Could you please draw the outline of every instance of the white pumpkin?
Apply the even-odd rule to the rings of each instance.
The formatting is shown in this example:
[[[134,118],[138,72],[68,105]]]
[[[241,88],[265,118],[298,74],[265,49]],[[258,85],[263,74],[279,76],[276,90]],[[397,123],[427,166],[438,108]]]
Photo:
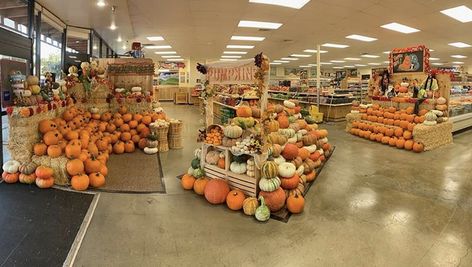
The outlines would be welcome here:
[[[304,148],[308,150],[310,153],[314,153],[316,151],[317,147],[316,145],[311,145],[309,146],[305,146]]]
[[[5,162],[2,167],[4,171],[10,173],[14,173],[18,172],[19,166],[20,168],[20,163],[18,161],[14,160],[10,160],[6,162]]]
[[[272,192],[276,190],[280,187],[281,183],[281,182],[280,178],[276,177],[272,178],[268,178],[270,179],[264,178],[260,179],[259,183],[259,187],[262,191],[267,192]]]
[[[304,165],[302,165],[304,164],[300,165],[298,169],[297,168],[296,172],[300,177],[304,172]]]
[[[303,116],[299,113],[295,114],[293,116],[298,119],[301,119],[302,117]]]
[[[303,129],[299,130],[298,133],[300,133],[301,135],[305,135],[309,132],[307,130]]]
[[[297,141],[297,137],[295,136],[290,138],[289,138],[287,142],[291,144],[295,144]]]
[[[244,163],[232,162],[230,165],[230,170],[235,173],[238,174],[242,174],[246,173],[247,170],[246,163]]]
[[[98,113],[99,111],[99,109],[98,108],[94,106],[95,107],[91,107],[90,110],[91,113]]]
[[[440,97],[436,100],[436,104],[440,104],[441,105],[446,104],[447,100],[443,97]]]
[[[288,162],[283,162],[285,163],[279,164],[278,169],[279,176],[286,178],[290,178],[291,177],[295,174],[296,170],[296,166],[292,163]]]
[[[140,87],[132,87],[131,90],[133,92],[141,92],[142,90],[142,88]]]
[[[294,102],[288,100],[284,100],[283,105],[288,108],[295,108],[295,106],[296,106]]]
[[[125,91],[125,89],[123,88],[117,88],[116,87],[115,92],[121,93]]]
[[[431,112],[432,112],[438,117],[440,117],[444,115],[443,111],[437,110],[431,110]]]
[[[200,159],[201,159],[201,155],[202,151],[201,148],[198,148],[194,150],[194,157]]]
[[[251,177],[255,177],[255,171],[253,170],[249,170],[246,172],[247,176]]]
[[[274,158],[274,162],[278,165],[282,164],[282,163],[286,162],[285,158],[281,156]]]
[[[148,154],[156,154],[158,152],[158,148],[156,147],[157,148],[153,148],[145,147],[144,150],[145,153]]]
[[[190,166],[187,172],[188,175],[192,175],[194,171],[195,170],[191,167]]]

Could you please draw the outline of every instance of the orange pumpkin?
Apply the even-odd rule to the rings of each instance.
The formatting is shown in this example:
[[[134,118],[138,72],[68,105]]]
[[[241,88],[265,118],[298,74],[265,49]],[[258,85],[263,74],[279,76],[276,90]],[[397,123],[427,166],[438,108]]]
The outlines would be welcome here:
[[[225,158],[219,158],[217,164],[218,167],[222,169],[225,169]]]
[[[10,184],[15,183],[19,181],[19,174],[18,172],[14,173],[3,172],[2,174],[2,178],[5,183],[9,183]]]
[[[313,171],[305,175],[306,182],[311,182],[315,180],[316,176],[316,172],[314,169]]]
[[[245,196],[243,192],[239,190],[233,190],[229,192],[226,198],[226,203],[229,209],[234,210],[234,211],[241,210],[243,206],[243,202],[245,198]]]
[[[108,143],[107,139],[103,138],[101,138],[97,140],[95,144],[96,144],[98,150],[100,151],[104,151],[108,149]]]
[[[34,145],[33,150],[35,155],[38,156],[42,156],[47,154],[47,145],[43,143],[38,143]]]
[[[416,142],[413,145],[413,151],[417,153],[423,152],[424,150],[424,145],[422,143]]]
[[[403,135],[403,129],[398,127],[398,129],[397,127],[394,131],[395,136],[398,137],[402,137]]]
[[[299,178],[298,174],[295,174],[295,175],[289,178],[281,178],[281,187],[284,189],[289,190],[297,188],[299,182]]]
[[[130,120],[128,124],[131,129],[133,129],[137,127],[138,126],[138,122],[135,120]]]
[[[290,195],[287,199],[287,210],[294,214],[298,214],[302,212],[303,212],[305,201],[303,197],[297,193]]]
[[[75,190],[79,191],[83,191],[87,189],[89,185],[90,181],[88,176],[84,174],[78,174],[80,175],[76,175],[71,178],[71,187]]]
[[[69,160],[66,164],[66,167],[67,173],[71,176],[79,175],[84,173],[84,163],[79,159],[71,159],[73,160]]]
[[[296,145],[292,144],[286,144],[282,152],[282,156],[286,159],[288,160],[292,160],[296,158],[297,157],[299,152],[299,148]]]
[[[132,120],[132,114],[128,113],[124,114],[122,114],[122,118],[125,123],[126,123]]]
[[[53,176],[53,169],[45,166],[38,166],[35,171],[36,176],[40,179],[46,179]]]
[[[106,165],[104,164],[102,164],[100,171],[100,172],[103,176],[107,176],[108,174],[108,169]]]
[[[205,177],[200,178],[196,179],[193,185],[193,189],[196,194],[199,195],[204,195],[204,193],[205,187],[209,180]]]
[[[137,121],[139,123],[141,120],[143,116],[144,115],[142,115],[138,113],[137,113],[133,115],[133,120]]]
[[[186,174],[181,178],[181,184],[183,188],[183,189],[188,190],[192,190],[196,179],[192,175]]]
[[[288,117],[283,115],[284,116],[278,116],[277,120],[279,124],[279,127],[282,128],[288,128],[289,126],[289,122]]]
[[[49,157],[53,158],[57,158],[57,157],[61,156],[62,152],[62,148],[58,145],[50,145],[47,150],[47,153]]]
[[[42,189],[51,188],[54,184],[54,177],[49,177],[44,179],[38,178],[36,178],[35,183],[38,187]]]
[[[138,147],[141,149],[144,149],[147,145],[147,139],[145,138],[141,138],[138,143]]]
[[[124,143],[125,148],[125,152],[127,153],[131,153],[135,151],[135,146],[133,141],[131,140],[129,140]]]
[[[406,140],[404,145],[404,149],[407,150],[411,150],[413,149],[414,141],[412,140]]]
[[[67,122],[71,121],[74,117],[75,116],[73,112],[70,109],[65,111],[64,112],[62,116],[63,119]]]
[[[89,143],[88,147],[87,148],[88,152],[92,155],[96,157],[97,155],[98,157],[98,151],[99,153],[98,147],[93,143]]]
[[[85,160],[84,165],[85,172],[88,174],[96,172],[100,172],[101,167],[102,163],[97,159],[93,157]]]
[[[126,106],[120,106],[118,110],[118,112],[122,115],[126,113],[127,113],[128,110]]]
[[[130,132],[130,126],[128,124],[124,124],[120,126],[120,131],[123,132]]]
[[[113,153],[118,154],[123,154],[125,150],[125,147],[123,142],[121,141],[116,142],[113,146]]]
[[[225,180],[219,179],[211,179],[206,185],[204,191],[205,198],[206,198],[209,203],[214,204],[220,204],[224,203],[228,194],[230,190],[229,186]]]
[[[267,192],[261,191],[258,196],[263,196],[266,204],[269,208],[271,212],[276,212],[280,210],[285,204],[286,196],[284,191],[280,186],[279,188],[272,192]]]
[[[407,140],[412,139],[412,132],[411,132],[407,130],[405,132],[404,130],[403,137],[403,138]]]
[[[402,138],[400,138],[396,140],[396,147],[400,149],[404,148],[405,140]]]
[[[121,127],[124,123],[124,122],[122,118],[116,118],[113,120],[113,124],[117,127]]]
[[[148,125],[152,122],[152,117],[148,115],[144,116],[143,116],[141,121],[142,121],[143,124]]]
[[[50,131],[45,134],[44,133],[43,139],[44,143],[49,146],[52,145],[57,145],[60,139],[60,135],[59,131],[55,130],[56,131]]]
[[[57,125],[56,124],[54,121],[45,119],[40,121],[38,127],[40,133],[44,134],[48,132],[53,131],[57,129]]]
[[[65,147],[65,153],[66,157],[70,159],[74,159],[79,158],[79,157],[81,153],[82,149],[80,141],[75,142],[75,141],[76,140],[72,141]]]
[[[120,137],[121,140],[125,142],[131,140],[131,133],[127,132],[123,132]]]
[[[90,185],[95,188],[102,187],[105,183],[105,179],[104,175],[98,172],[96,173],[92,173],[88,176],[89,178]]]

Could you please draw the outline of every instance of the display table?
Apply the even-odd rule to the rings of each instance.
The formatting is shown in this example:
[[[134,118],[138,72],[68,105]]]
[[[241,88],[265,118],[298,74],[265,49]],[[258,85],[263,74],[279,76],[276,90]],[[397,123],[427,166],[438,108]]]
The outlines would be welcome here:
[[[326,121],[341,121],[345,120],[346,115],[349,114],[352,108],[352,104],[350,103],[345,103],[343,104],[320,104],[320,112],[324,114],[324,117]]]

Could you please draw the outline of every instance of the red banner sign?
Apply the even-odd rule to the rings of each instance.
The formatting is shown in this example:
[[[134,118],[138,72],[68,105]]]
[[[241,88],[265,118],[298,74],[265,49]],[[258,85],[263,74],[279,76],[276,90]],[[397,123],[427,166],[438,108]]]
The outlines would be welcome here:
[[[259,70],[258,69],[253,62],[246,64],[238,66],[209,66],[207,74],[207,78],[211,84],[254,84],[255,77],[254,79],[255,73]]]

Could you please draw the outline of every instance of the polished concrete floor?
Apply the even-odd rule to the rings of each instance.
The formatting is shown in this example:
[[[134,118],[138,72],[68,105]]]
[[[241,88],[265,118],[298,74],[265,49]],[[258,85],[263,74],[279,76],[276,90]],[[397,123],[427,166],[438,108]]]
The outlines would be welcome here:
[[[175,176],[184,172],[187,168],[197,145],[195,141],[200,118],[199,110],[195,107],[164,104],[169,116],[185,120],[185,148],[161,155],[168,194],[102,194],[93,218],[76,259],[75,266],[472,266],[472,130],[455,136],[453,144],[428,153],[418,154],[395,149],[352,136],[344,132],[342,124],[323,125],[330,130],[330,141],[337,146],[336,151],[306,197],[305,213],[292,217],[288,223],[271,220],[267,223],[259,223],[239,212],[232,212],[223,206],[212,206],[199,196],[181,189]]]

